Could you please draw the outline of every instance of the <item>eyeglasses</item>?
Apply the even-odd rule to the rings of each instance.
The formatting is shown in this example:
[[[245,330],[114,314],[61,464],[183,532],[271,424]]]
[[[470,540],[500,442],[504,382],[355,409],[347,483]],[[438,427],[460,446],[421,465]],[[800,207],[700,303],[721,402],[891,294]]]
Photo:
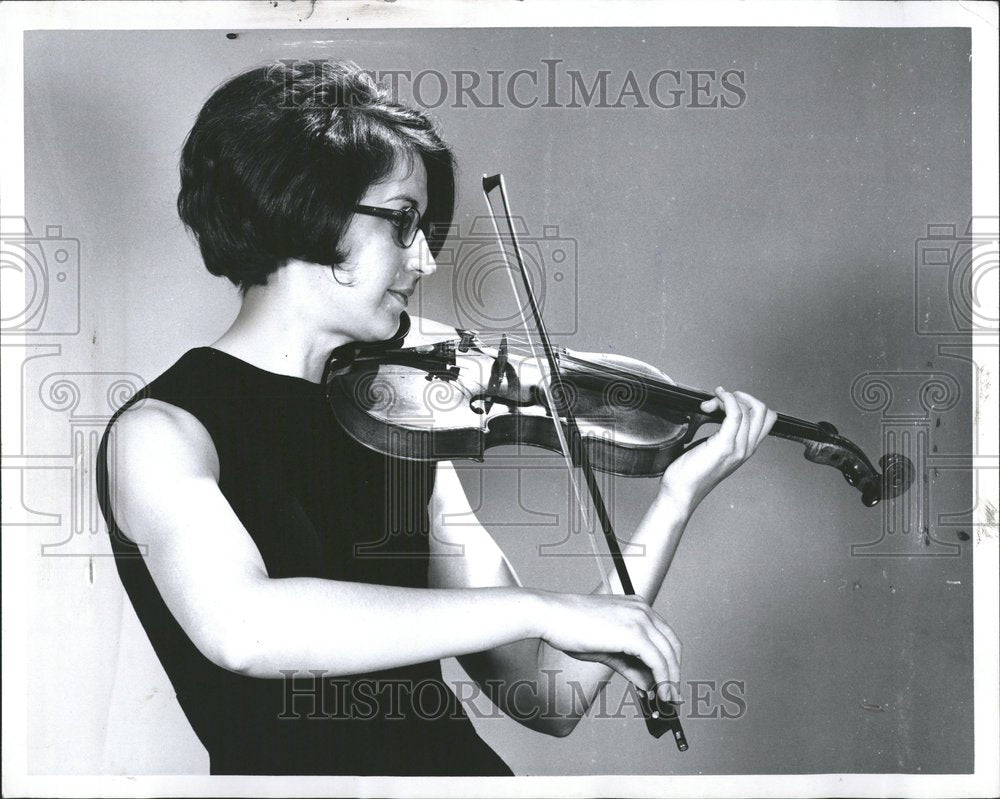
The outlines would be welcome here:
[[[407,249],[412,245],[420,228],[421,216],[415,207],[407,207],[401,210],[363,205],[356,205],[353,211],[366,215],[378,217],[393,222],[396,232],[396,242],[400,247]]]

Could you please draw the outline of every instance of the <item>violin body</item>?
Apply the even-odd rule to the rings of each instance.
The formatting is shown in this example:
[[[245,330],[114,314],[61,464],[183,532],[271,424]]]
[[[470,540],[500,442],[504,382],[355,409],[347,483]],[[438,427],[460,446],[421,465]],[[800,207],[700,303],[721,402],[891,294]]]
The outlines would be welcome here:
[[[363,346],[335,353],[328,364],[324,380],[331,409],[342,426],[363,445],[397,458],[423,460],[485,459],[486,451],[495,446],[525,444],[562,453],[555,421],[565,430],[567,409],[575,419],[590,466],[602,472],[630,477],[657,477],[690,446],[702,424],[722,421],[722,412],[703,413],[699,406],[712,395],[677,386],[652,366],[624,356],[580,353],[565,349],[557,350],[560,379],[559,389],[546,389],[546,376],[535,357],[513,353],[504,334],[496,346],[489,346],[473,331],[445,329],[439,337],[406,337],[377,348]],[[837,468],[870,506],[906,491],[913,478],[913,468],[903,456],[883,457],[881,474],[859,448],[825,422],[813,424],[779,414],[771,435],[804,443],[807,460]],[[574,465],[579,465],[580,452],[573,452]]]
[[[420,460],[485,459],[486,451],[494,446],[524,444],[561,452],[552,414],[559,415],[559,405],[549,402],[540,388],[541,372],[527,357],[502,363],[497,349],[486,346],[473,335],[463,348],[460,330],[456,338],[435,344],[383,352],[380,357],[359,357],[347,368],[328,370],[327,391],[333,413],[348,432],[366,446],[396,457]],[[598,470],[621,476],[660,476],[691,438],[687,426],[669,420],[645,403],[628,397],[629,387],[582,378],[578,381],[565,380],[592,464]],[[498,383],[491,386],[491,377],[498,362],[503,372]]]

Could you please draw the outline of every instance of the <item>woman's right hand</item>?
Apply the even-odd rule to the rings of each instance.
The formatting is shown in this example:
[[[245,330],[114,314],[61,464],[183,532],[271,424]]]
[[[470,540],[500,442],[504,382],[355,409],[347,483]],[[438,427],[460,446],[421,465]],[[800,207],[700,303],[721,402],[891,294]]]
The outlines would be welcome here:
[[[578,660],[601,663],[619,673],[645,692],[656,689],[661,700],[680,700],[680,666],[682,645],[670,626],[640,597],[598,594],[587,595],[540,592],[544,598],[540,637],[551,646]]]

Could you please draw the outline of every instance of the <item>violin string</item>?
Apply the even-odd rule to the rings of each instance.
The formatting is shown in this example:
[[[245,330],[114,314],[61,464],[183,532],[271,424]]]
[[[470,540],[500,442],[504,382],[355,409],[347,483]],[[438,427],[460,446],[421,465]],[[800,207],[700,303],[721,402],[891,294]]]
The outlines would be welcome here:
[[[684,399],[703,401],[713,398],[715,395],[698,388],[680,383],[671,383],[654,377],[635,368],[624,365],[587,364],[614,376],[635,380],[653,396],[662,399],[675,399],[679,391],[694,394]],[[796,433],[811,438],[820,433],[820,428],[814,423],[784,414],[778,414],[778,419],[788,428],[797,428]],[[530,340],[508,334],[508,351],[535,360],[535,354],[530,348]],[[498,340],[502,334],[477,336],[478,341],[487,344],[493,339]],[[529,348],[509,344],[511,340],[520,341],[528,341]],[[582,363],[586,363],[585,359],[577,359]]]
[[[667,387],[674,387],[701,394],[708,398],[712,395],[695,387],[676,382],[672,383],[660,380],[648,374],[637,369],[622,365],[611,366],[604,364],[594,364],[594,366],[615,372],[622,376],[633,377],[646,381],[655,381]],[[528,348],[510,345],[509,341],[515,337],[508,335],[508,352],[521,355],[525,357],[533,357],[532,353]],[[478,340],[487,344],[495,336],[479,336]]]
[[[703,391],[699,388],[675,382],[671,383],[657,379],[649,374],[627,366],[619,365],[612,366],[604,364],[594,364],[595,367],[614,373],[618,376],[635,378],[649,384],[645,387],[652,389],[658,387],[675,388],[693,392],[706,399],[710,398],[714,395]],[[516,346],[510,346],[509,342],[512,337],[508,336],[508,351],[529,358],[534,358],[533,352],[528,348]],[[477,339],[487,344],[492,337],[486,336]]]

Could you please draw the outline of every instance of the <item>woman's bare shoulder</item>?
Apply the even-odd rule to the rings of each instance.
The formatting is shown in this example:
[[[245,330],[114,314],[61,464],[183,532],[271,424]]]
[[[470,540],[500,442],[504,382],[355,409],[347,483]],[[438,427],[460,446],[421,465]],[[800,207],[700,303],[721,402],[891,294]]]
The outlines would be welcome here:
[[[169,467],[190,467],[197,471],[207,469],[217,475],[219,471],[217,452],[210,435],[202,423],[190,412],[169,403],[154,399],[146,399],[123,411],[114,424],[115,452],[126,461],[141,462],[152,466]]]

